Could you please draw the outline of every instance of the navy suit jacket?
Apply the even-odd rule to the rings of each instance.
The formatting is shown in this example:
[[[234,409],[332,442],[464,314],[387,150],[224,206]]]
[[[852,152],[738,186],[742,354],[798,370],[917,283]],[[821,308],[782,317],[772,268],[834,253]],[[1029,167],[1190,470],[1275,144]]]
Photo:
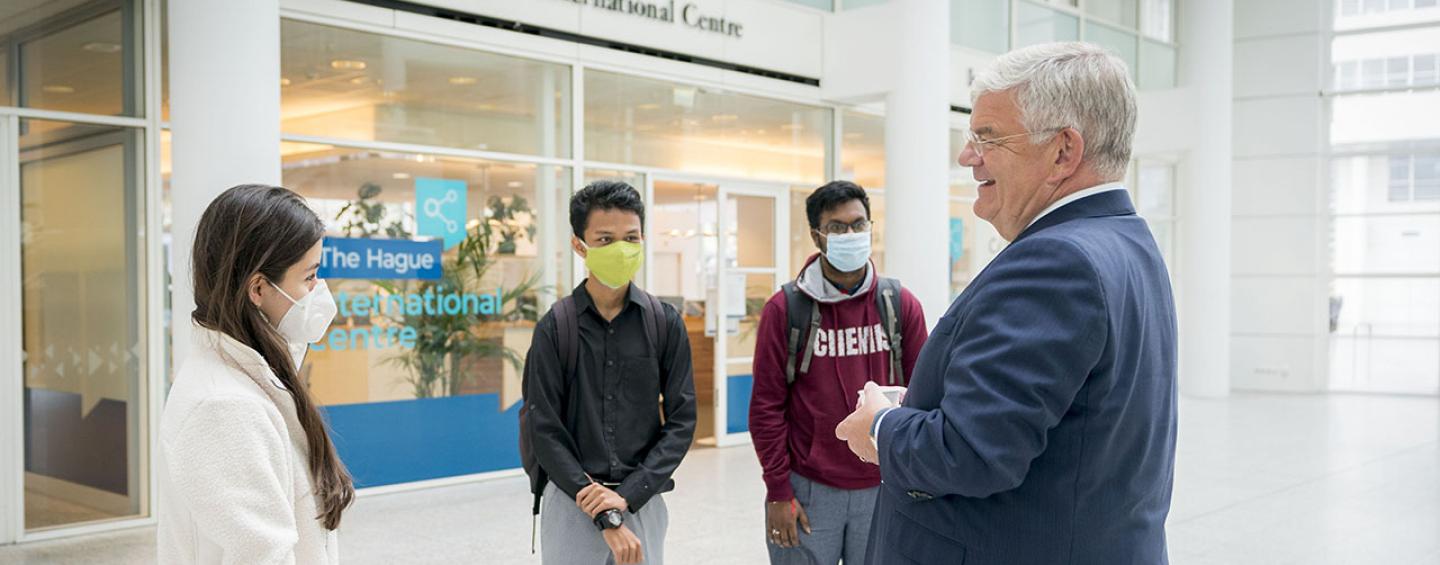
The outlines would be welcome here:
[[[1023,232],[987,266],[938,322],[917,361],[904,404],[885,415],[876,431],[883,480],[869,543],[869,564],[1119,565],[1168,563],[1164,525],[1171,501],[1177,425],[1175,312],[1168,274],[1150,229],[1136,214],[1126,191],[1111,191],[1080,199],[1051,212]]]

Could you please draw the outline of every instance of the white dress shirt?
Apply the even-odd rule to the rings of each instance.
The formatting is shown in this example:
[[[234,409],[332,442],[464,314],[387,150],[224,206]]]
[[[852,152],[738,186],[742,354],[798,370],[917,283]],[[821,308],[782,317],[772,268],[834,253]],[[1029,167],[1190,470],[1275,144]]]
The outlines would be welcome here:
[[[1026,227],[1027,229],[1045,216],[1064,206],[1081,199],[1106,192],[1117,190],[1126,190],[1121,182],[1111,182],[1085,189],[1080,190],[1065,197],[1053,203],[1038,214]]]

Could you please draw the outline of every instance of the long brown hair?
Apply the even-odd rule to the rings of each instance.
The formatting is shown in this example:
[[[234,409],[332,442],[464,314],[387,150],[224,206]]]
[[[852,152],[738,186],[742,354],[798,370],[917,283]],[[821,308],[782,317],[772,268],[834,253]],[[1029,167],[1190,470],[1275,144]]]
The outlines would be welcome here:
[[[300,378],[284,339],[248,297],[247,288],[257,273],[278,285],[289,268],[300,261],[323,236],[324,224],[298,194],[281,187],[261,185],[239,185],[225,191],[208,206],[197,227],[192,256],[193,283],[196,308],[191,318],[198,325],[227,335],[259,352],[294,399],[297,415],[309,445],[308,463],[320,509],[319,518],[330,531],[338,528],[343,511],[353,502],[355,495],[352,478],[338,456],[319,411]]]

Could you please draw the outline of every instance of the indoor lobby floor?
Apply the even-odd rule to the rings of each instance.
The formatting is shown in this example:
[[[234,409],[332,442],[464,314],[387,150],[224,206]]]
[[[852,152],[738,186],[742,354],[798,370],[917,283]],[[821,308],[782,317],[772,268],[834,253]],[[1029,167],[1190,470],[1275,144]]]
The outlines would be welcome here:
[[[1169,524],[1170,557],[1174,564],[1440,564],[1440,399],[1346,395],[1268,395],[1237,393],[1227,400],[1183,399],[1175,496]],[[523,478],[513,477],[472,484],[362,498],[347,517],[341,533],[342,561],[347,564],[540,563],[530,552],[530,500]],[[671,520],[666,560],[673,564],[760,564],[766,561],[762,529],[762,484],[753,450],[745,447],[695,450],[677,474],[678,490],[667,497]],[[112,564],[154,562],[153,528],[0,549],[0,563]]]

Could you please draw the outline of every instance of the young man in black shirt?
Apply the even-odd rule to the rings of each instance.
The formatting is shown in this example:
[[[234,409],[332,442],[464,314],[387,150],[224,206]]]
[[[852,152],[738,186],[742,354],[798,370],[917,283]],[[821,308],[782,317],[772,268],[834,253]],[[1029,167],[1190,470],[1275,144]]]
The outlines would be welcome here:
[[[613,556],[615,564],[663,564],[663,542],[669,519],[661,493],[673,489],[672,475],[691,445],[697,419],[690,350],[683,320],[676,311],[631,283],[643,258],[643,202],[638,191],[623,182],[601,181],[585,187],[570,199],[573,251],[585,259],[589,277],[539,321],[525,364],[523,390],[525,405],[521,420],[522,449],[535,491],[543,490],[540,538],[544,565],[592,565],[604,563]]]

